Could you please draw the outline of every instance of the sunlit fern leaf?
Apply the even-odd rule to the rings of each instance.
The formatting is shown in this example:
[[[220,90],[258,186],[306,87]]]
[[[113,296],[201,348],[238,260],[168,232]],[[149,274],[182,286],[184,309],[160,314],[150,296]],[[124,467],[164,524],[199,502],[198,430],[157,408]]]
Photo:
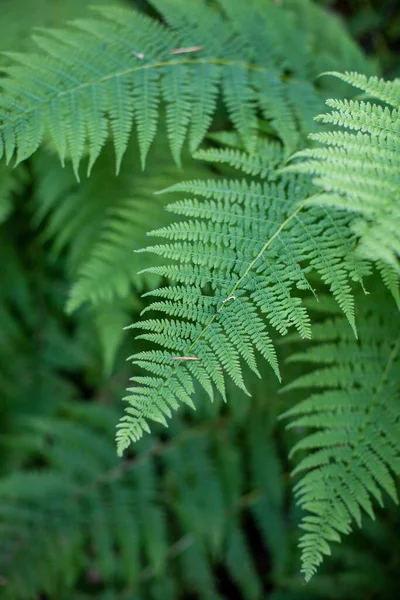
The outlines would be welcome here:
[[[322,94],[305,82],[309,64],[314,62],[313,48],[304,44],[305,34],[284,6],[278,9],[271,0],[261,6],[256,2],[249,8],[250,20],[262,23],[257,32],[258,40],[255,47],[249,39],[248,22],[238,18],[242,10],[240,0],[232,0],[226,12],[201,0],[187,6],[173,0],[153,0],[153,4],[168,25],[133,10],[111,7],[97,7],[98,18],[74,21],[67,29],[44,29],[34,37],[38,53],[9,53],[1,84],[0,156],[5,155],[7,160],[23,161],[35,152],[43,141],[50,138],[62,161],[71,159],[77,178],[81,159],[89,153],[87,168],[89,173],[107,139],[113,138],[118,172],[135,122],[143,167],[150,147],[157,132],[161,108],[164,104],[171,150],[177,165],[188,130],[192,152],[196,149],[210,126],[217,107],[219,87],[228,113],[247,150],[255,150],[259,109],[270,122],[274,131],[287,147],[286,155],[298,147],[300,140],[291,110],[302,120]],[[307,103],[305,96],[296,92],[299,86],[307,86]],[[260,45],[275,51],[258,52]],[[333,54],[331,64],[339,67]]]
[[[319,142],[319,147],[301,151],[296,156],[302,159],[300,163],[293,165],[293,170],[310,173],[321,193],[309,200],[309,204],[332,207],[347,211],[353,216],[351,227],[358,239],[357,252],[371,261],[379,261],[399,275],[400,239],[398,223],[400,219],[400,171],[400,134],[398,126],[400,103],[400,80],[386,81],[374,77],[370,78],[354,73],[343,74],[334,73],[337,77],[363,90],[369,95],[394,107],[384,106],[372,102],[358,101],[327,100],[327,104],[332,108],[331,112],[317,117],[320,121],[336,128],[331,131],[312,134],[311,138]],[[387,270],[385,277],[387,282],[389,275]],[[393,290],[393,276],[391,285]]]
[[[310,320],[298,290],[314,293],[306,275],[314,268],[336,299],[355,332],[354,303],[349,280],[359,281],[369,272],[368,267],[354,256],[354,237],[348,229],[349,218],[346,214],[314,208],[305,212],[299,202],[309,194],[309,182],[301,177],[276,177],[276,181],[266,182],[239,180],[195,180],[173,186],[169,191],[190,193],[202,197],[178,201],[168,206],[168,210],[179,216],[179,220],[151,234],[168,240],[165,244],[153,246],[145,250],[167,259],[165,266],[148,268],[144,272],[166,277],[177,285],[154,292],[158,299],[145,310],[162,312],[165,318],[148,318],[131,326],[142,331],[138,338],[160,345],[160,349],[141,352],[131,357],[134,364],[148,372],[148,376],[133,379],[137,386],[129,389],[127,414],[120,423],[117,437],[120,454],[132,441],[141,438],[143,430],[149,431],[148,419],[166,424],[166,420],[182,401],[192,407],[192,396],[196,382],[212,397],[211,384],[225,397],[224,373],[246,392],[242,367],[244,363],[258,375],[256,353],[262,354],[280,378],[276,355],[269,332],[269,326],[285,336],[292,327],[304,338],[310,337]],[[248,162],[243,158],[241,163],[246,171]]]
[[[360,525],[363,512],[373,517],[373,500],[382,505],[382,491],[398,502],[394,475],[400,475],[400,358],[399,317],[394,308],[393,300],[384,296],[376,286],[374,295],[360,299],[357,308],[359,316],[359,342],[355,340],[344,318],[338,317],[315,326],[314,331],[316,342],[312,348],[291,356],[290,360],[313,364],[313,370],[287,386],[288,390],[315,388],[319,390],[282,415],[290,420],[290,428],[306,428],[311,431],[294,446],[292,454],[302,451],[306,452],[292,474],[301,474],[301,478],[295,487],[297,502],[308,514],[304,517],[301,526],[306,532],[301,539],[303,573],[308,581],[315,572],[326,554],[330,554],[330,544],[351,531],[353,520]]]

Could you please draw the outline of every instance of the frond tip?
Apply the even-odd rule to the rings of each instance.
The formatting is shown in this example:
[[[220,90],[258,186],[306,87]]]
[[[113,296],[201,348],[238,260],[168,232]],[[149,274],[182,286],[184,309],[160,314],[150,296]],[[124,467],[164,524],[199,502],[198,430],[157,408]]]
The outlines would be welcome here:
[[[315,331],[319,341],[318,345],[301,354],[293,356],[292,360],[317,364],[318,368],[309,374],[302,376],[286,388],[295,389],[312,387],[324,390],[309,397],[282,415],[291,419],[290,428],[308,428],[312,431],[296,444],[291,454],[304,450],[306,454],[300,461],[292,474],[302,474],[294,489],[299,506],[308,513],[303,519],[301,526],[306,532],[299,541],[302,552],[302,571],[307,581],[314,575],[325,554],[330,554],[330,544],[351,532],[353,520],[360,526],[363,512],[374,518],[373,501],[383,504],[382,492],[386,492],[397,503],[397,496],[394,475],[400,475],[400,339],[398,335],[400,320],[392,305],[388,301],[375,302],[368,296],[358,307],[363,328],[360,343],[350,338],[343,317],[318,326]]]
[[[310,135],[320,145],[316,147],[301,151],[296,156],[302,160],[290,168],[294,171],[311,174],[321,193],[309,200],[309,204],[332,207],[349,212],[353,217],[350,225],[358,239],[357,252],[362,257],[385,264],[400,277],[400,240],[399,225],[400,215],[400,158],[398,150],[400,143],[399,123],[400,100],[400,80],[388,81],[355,73],[331,73],[365,92],[385,105],[370,101],[329,99],[327,103],[332,111],[319,116],[318,120],[330,126],[332,130]]]

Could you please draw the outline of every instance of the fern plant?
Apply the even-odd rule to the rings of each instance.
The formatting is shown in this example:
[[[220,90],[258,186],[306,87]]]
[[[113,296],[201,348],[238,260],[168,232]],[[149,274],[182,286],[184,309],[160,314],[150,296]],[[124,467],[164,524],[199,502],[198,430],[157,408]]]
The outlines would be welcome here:
[[[299,177],[282,177],[276,181],[265,182],[232,180],[193,181],[174,186],[173,191],[194,192],[203,197],[174,203],[166,208],[188,218],[152,233],[173,242],[150,247],[149,251],[180,263],[150,268],[150,272],[165,276],[179,284],[149,293],[160,298],[145,309],[161,311],[171,318],[149,319],[133,325],[145,331],[138,337],[162,345],[168,351],[150,350],[133,356],[134,364],[150,372],[152,376],[133,378],[139,385],[127,399],[129,403],[128,414],[119,427],[118,440],[120,453],[148,427],[147,419],[164,422],[170,411],[182,402],[190,404],[196,381],[213,397],[212,383],[224,397],[224,381],[221,368],[246,392],[242,374],[241,360],[259,375],[255,354],[256,350],[268,361],[279,379],[279,368],[270,332],[261,315],[266,315],[268,325],[284,335],[293,326],[304,339],[311,336],[311,322],[298,290],[314,291],[306,275],[314,268],[335,296],[355,332],[354,307],[349,280],[361,281],[368,268],[354,253],[355,239],[348,226],[349,217],[345,214],[316,210],[303,213],[299,198],[309,195],[309,182]]]
[[[214,564],[222,560],[233,580],[246,597],[255,598],[261,595],[262,583],[252,563],[251,548],[240,526],[241,515],[246,511],[259,521],[266,542],[272,553],[276,572],[284,568],[287,550],[284,540],[285,524],[279,513],[284,496],[278,455],[266,433],[272,426],[272,416],[262,405],[249,407],[242,416],[209,414],[206,423],[193,424],[189,432],[186,424],[175,422],[174,435],[162,443],[156,438],[145,438],[137,448],[137,455],[121,463],[114,454],[113,423],[117,415],[114,410],[99,406],[91,408],[69,402],[54,418],[32,418],[19,423],[21,430],[19,444],[23,443],[31,458],[48,466],[40,472],[27,468],[3,478],[0,484],[0,528],[2,532],[0,547],[0,571],[7,584],[4,590],[6,599],[34,597],[41,593],[66,597],[76,589],[79,578],[84,578],[88,589],[107,580],[116,599],[135,594],[152,599],[174,597],[176,593],[200,592],[200,597],[222,598],[213,577]],[[258,452],[269,454],[269,477],[259,467]],[[251,478],[247,481],[239,475],[243,459],[251,466]],[[234,449],[234,440],[244,434],[246,441],[242,452]],[[90,558],[87,554],[87,544],[91,549]]]
[[[317,340],[335,342],[300,355],[323,364],[328,353],[337,366],[300,377],[291,389],[317,385],[333,388],[294,407],[285,415],[294,417],[293,427],[317,427],[294,447],[313,451],[297,467],[308,472],[297,486],[298,505],[310,513],[303,521],[303,571],[308,581],[332,542],[349,531],[353,520],[360,522],[362,509],[372,515],[371,496],[380,502],[382,489],[395,498],[393,473],[398,473],[397,338],[388,337],[393,328],[370,306],[389,307],[386,290],[365,309],[354,289],[368,290],[368,278],[376,262],[386,286],[398,302],[397,157],[398,84],[350,73],[339,77],[394,107],[394,111],[359,100],[329,100],[336,112],[313,121],[333,85],[332,79],[313,80],[323,70],[357,69],[370,75],[371,67],[336,20],[308,0],[278,2],[253,0],[246,7],[238,0],[200,1],[184,6],[180,0],[152,0],[155,18],[134,10],[100,7],[92,20],[77,20],[67,29],[46,30],[35,38],[38,53],[8,53],[0,94],[0,155],[19,166],[20,178],[6,169],[0,204],[4,220],[11,214],[10,196],[24,187],[42,248],[47,248],[72,285],[67,309],[88,318],[82,307],[87,303],[103,344],[105,366],[111,371],[124,322],[140,307],[136,292],[146,290],[141,306],[146,317],[131,326],[143,332],[135,338],[133,383],[117,436],[120,455],[156,422],[165,425],[173,410],[184,404],[195,407],[205,394],[218,403],[234,395],[232,383],[244,394],[251,394],[251,374],[265,377],[258,355],[266,359],[279,381],[282,369],[276,348],[281,335],[293,343],[295,331],[305,341],[315,329]],[[201,506],[208,525],[196,532],[196,549],[182,553],[183,569],[193,581],[180,587],[184,590],[206,582],[204,596],[218,597],[206,553],[220,559],[224,542],[231,577],[245,580],[245,596],[258,599],[262,593],[237,520],[230,529],[223,528],[227,512],[220,483],[207,466],[207,449],[199,445],[193,451],[202,475],[198,500],[182,469],[184,458],[171,451],[163,468],[175,523],[166,525],[145,482],[134,482],[139,504],[155,509],[141,515],[150,529],[136,547],[129,505],[131,482],[125,480],[116,493],[132,535],[121,541],[121,525],[109,537],[104,508],[115,491],[113,486],[91,496],[75,485],[106,464],[115,472],[109,446],[104,451],[98,436],[49,420],[38,425],[44,438],[54,430],[68,441],[58,453],[38,453],[37,460],[46,462],[46,477],[20,475],[3,482],[7,564],[16,595],[26,593],[9,562],[10,548],[18,552],[33,518],[47,506],[41,488],[48,491],[50,504],[55,497],[55,524],[43,542],[68,535],[60,525],[60,498],[69,498],[64,516],[72,525],[62,562],[75,585],[81,571],[74,563],[74,551],[89,544],[114,588],[120,582],[117,561],[141,553],[149,558],[151,573],[163,568],[170,531],[200,524],[196,507]],[[344,316],[314,327],[308,310],[328,292]],[[132,144],[132,129],[137,131],[142,169],[159,128],[160,115],[165,115],[165,133],[159,134],[154,156],[159,171],[140,173]],[[15,301],[6,295],[0,306],[8,337],[17,347],[23,337],[14,325]],[[26,577],[35,593],[57,589],[58,566],[39,584],[32,569]],[[150,196],[149,192],[164,186],[169,193],[190,195],[164,207],[164,195]],[[177,183],[177,169],[166,163],[166,137],[176,166],[185,165],[184,183]],[[249,432],[259,464],[262,432],[253,422]],[[151,235],[167,240],[133,254],[143,244],[144,230],[154,229]],[[293,152],[304,146],[311,131],[313,140],[327,145],[299,151],[290,167],[284,165]],[[348,368],[353,358],[373,360],[367,379],[363,370]],[[82,514],[100,527],[81,540]],[[109,191],[111,144],[114,148],[118,178]],[[359,130],[358,135],[326,130],[332,124]],[[94,448],[94,464],[81,464],[82,451]],[[40,562],[32,546],[28,565],[38,570]],[[337,310],[324,299],[319,310],[324,314]],[[28,188],[23,165],[26,159],[32,183]],[[216,125],[233,131],[207,135]],[[187,149],[202,163],[195,167],[187,156]],[[257,514],[260,529],[268,529],[260,510]],[[83,162],[90,179],[81,184]],[[214,504],[203,493],[206,479]],[[172,577],[167,592],[176,598]],[[227,484],[226,495],[236,484],[232,478]],[[79,447],[77,457],[66,447]],[[40,514],[37,532],[44,530]],[[58,154],[64,170],[53,159]],[[238,180],[237,168],[246,175]],[[143,280],[134,272],[139,266]]]
[[[169,216],[163,209],[163,198],[153,194],[156,190],[175,181],[180,171],[170,162],[166,137],[160,135],[152,149],[148,171],[141,172],[139,159],[132,144],[128,146],[120,174],[116,177],[113,167],[112,149],[109,144],[103,151],[93,170],[91,177],[79,186],[71,169],[63,169],[55,156],[45,151],[38,152],[32,160],[35,188],[31,204],[34,226],[43,243],[49,243],[51,248],[49,253],[55,262],[65,255],[67,276],[70,282],[70,289],[67,312],[77,311],[83,304],[85,313],[93,315],[103,351],[105,371],[111,373],[116,354],[123,341],[123,327],[129,324],[132,310],[140,307],[140,293],[160,283],[160,278],[155,276],[138,277],[137,272],[147,264],[133,252],[146,242],[146,231],[158,223],[160,226],[169,222]],[[187,171],[196,176],[202,176],[204,168],[187,157]],[[157,164],[157,173],[153,174],[150,168]]]
[[[307,531],[300,540],[305,578],[309,580],[322,560],[323,554],[330,554],[330,542],[340,540],[341,534],[349,534],[353,520],[361,525],[362,512],[374,517],[373,500],[382,505],[382,491],[397,503],[396,479],[400,469],[400,445],[399,362],[400,358],[399,315],[392,300],[377,285],[374,296],[358,301],[359,327],[359,342],[355,339],[343,317],[332,318],[314,327],[314,345],[306,351],[292,354],[289,361],[302,361],[312,364],[313,370],[286,386],[286,390],[316,388],[315,392],[283,415],[291,420],[290,427],[312,429],[293,448],[292,453],[307,451],[293,473],[303,475],[294,488],[299,505],[310,514],[304,517],[301,527]]]
[[[356,215],[351,226],[358,239],[358,253],[379,265],[387,282],[395,289],[399,268],[400,245],[398,223],[400,215],[399,200],[399,152],[400,136],[398,130],[400,102],[400,80],[388,81],[354,73],[336,74],[337,77],[363,91],[370,97],[382,103],[359,100],[328,100],[326,104],[333,109],[330,113],[317,117],[319,121],[338,126],[338,130],[311,134],[311,138],[319,142],[319,147],[300,151],[296,156],[304,159],[300,165],[296,165],[295,170],[312,174],[315,184],[324,191],[316,198],[311,199],[306,203],[330,206],[345,210]]]

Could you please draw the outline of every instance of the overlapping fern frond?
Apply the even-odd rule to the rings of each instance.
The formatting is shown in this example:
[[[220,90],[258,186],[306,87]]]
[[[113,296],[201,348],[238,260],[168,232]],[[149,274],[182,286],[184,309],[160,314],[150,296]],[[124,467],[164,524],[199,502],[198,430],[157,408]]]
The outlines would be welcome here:
[[[378,285],[373,297],[365,297],[357,303],[359,318],[359,341],[355,340],[346,320],[341,317],[327,320],[313,329],[315,344],[307,350],[291,356],[289,360],[311,364],[314,370],[300,377],[286,388],[290,390],[316,389],[309,397],[295,406],[283,416],[291,419],[290,427],[309,431],[294,447],[292,453],[306,452],[293,472],[302,476],[294,488],[297,501],[307,514],[303,519],[301,527],[306,531],[301,540],[303,571],[307,580],[315,573],[325,554],[330,554],[330,544],[350,532],[354,521],[360,526],[363,513],[374,517],[373,502],[383,503],[383,492],[397,502],[396,480],[400,469],[400,319],[392,299],[378,290]]]
[[[180,217],[178,221],[151,234],[166,239],[167,243],[145,249],[168,260],[166,265],[145,270],[166,277],[175,284],[148,293],[157,299],[145,309],[162,313],[162,317],[146,319],[131,326],[143,332],[137,337],[159,345],[160,349],[141,352],[132,357],[133,363],[150,374],[132,378],[136,386],[129,390],[127,414],[119,425],[118,446],[120,452],[149,429],[148,419],[166,423],[166,419],[182,402],[193,406],[191,397],[198,383],[213,398],[214,386],[223,397],[225,393],[224,373],[246,392],[242,369],[244,363],[258,375],[257,352],[267,360],[279,378],[279,368],[271,334],[273,329],[283,336],[293,327],[304,338],[310,337],[310,319],[302,301],[303,294],[315,294],[307,274],[314,269],[333,294],[355,331],[353,295],[349,283],[351,279],[359,282],[369,269],[353,253],[355,239],[348,227],[348,215],[319,209],[303,210],[299,200],[309,195],[309,181],[301,177],[285,176],[278,178],[273,172],[267,181],[251,180],[195,180],[173,186],[169,192],[186,192],[196,196],[170,205],[166,208]],[[260,171],[264,172],[262,154],[267,146],[263,143],[258,163]],[[241,163],[246,171],[252,157],[247,161],[242,158]],[[219,154],[223,161],[230,157],[229,150],[227,155]],[[218,157],[211,151],[213,162]]]
[[[145,172],[141,171],[139,158],[132,143],[128,146],[119,176],[115,176],[113,167],[112,150],[110,143],[101,153],[90,178],[78,185],[71,169],[63,169],[56,157],[42,150],[32,159],[35,187],[32,205],[34,226],[39,230],[42,241],[50,243],[50,252],[55,260],[65,255],[67,273],[71,286],[67,308],[70,313],[84,304],[94,315],[104,356],[105,367],[108,372],[112,368],[116,352],[123,338],[123,329],[131,320],[132,308],[139,308],[139,293],[160,283],[160,278],[154,275],[138,276],[138,271],[151,264],[143,255],[139,256],[134,251],[146,243],[146,232],[157,225],[162,226],[170,222],[170,216],[164,209],[165,199],[153,193],[159,189],[169,185],[176,180],[180,172],[171,160],[165,135],[158,137],[152,149],[148,168]],[[194,177],[203,176],[205,170],[201,163],[189,159],[185,154],[186,170]]]
[[[398,277],[400,273],[400,131],[399,127],[400,101],[400,80],[388,81],[355,73],[333,74],[362,91],[380,103],[363,100],[328,100],[327,105],[332,108],[332,112],[316,117],[320,121],[334,127],[332,130],[311,134],[311,138],[319,142],[318,147],[301,151],[297,155],[303,161],[293,167],[298,171],[311,173],[315,183],[322,192],[307,202],[342,209],[354,215],[351,226],[358,239],[357,252],[372,261],[376,261],[383,274],[383,278],[394,294],[399,304],[398,287]]]
[[[280,472],[281,465],[270,435],[272,424],[271,414],[260,406],[252,408],[244,421],[216,415],[201,426],[175,423],[174,437],[162,443],[156,438],[147,438],[137,447],[135,456],[121,463],[115,454],[112,430],[116,412],[99,405],[85,406],[70,403],[61,415],[51,418],[36,418],[20,423],[21,439],[33,460],[39,460],[43,466],[40,471],[26,468],[0,479],[0,565],[2,596],[5,600],[23,600],[45,594],[51,597],[78,595],[78,588],[90,589],[105,583],[113,589],[115,598],[136,594],[150,600],[165,598],[165,587],[172,586],[182,594],[194,591],[199,598],[223,598],[218,593],[214,568],[221,563],[247,599],[261,598],[262,581],[253,564],[249,542],[239,519],[244,510],[266,527],[260,530],[276,569],[284,565],[284,523],[280,513],[285,491]],[[267,478],[258,462],[258,451],[266,455],[270,469]],[[240,478],[241,463],[244,459],[251,466],[250,478]],[[240,450],[233,442],[239,434],[246,442]],[[157,584],[160,588],[158,594],[152,586]]]
[[[272,0],[261,5],[255,0],[246,9],[247,18],[243,20],[243,10],[241,1],[220,2],[223,12],[204,0],[192,1],[187,7],[174,0],[154,0],[153,4],[168,23],[169,28],[139,12],[113,7],[98,7],[99,19],[76,20],[68,30],[45,30],[34,38],[39,50],[37,54],[7,53],[12,64],[4,70],[8,76],[1,79],[0,156],[5,155],[9,162],[14,156],[17,163],[32,155],[44,139],[50,138],[63,162],[70,156],[77,177],[81,160],[87,149],[89,153],[87,172],[91,170],[109,136],[113,139],[118,171],[135,121],[143,166],[157,130],[161,103],[165,105],[167,130],[174,159],[179,164],[183,144],[188,134],[192,152],[197,148],[209,128],[216,109],[220,86],[228,114],[248,150],[254,149],[259,112],[270,122],[276,135],[284,142],[287,154],[297,147],[301,132],[310,132],[310,116],[319,110],[321,97],[309,81],[315,74],[314,52],[319,61],[324,54],[314,48],[315,31],[296,25],[296,20],[305,24],[304,16],[308,10],[308,2],[298,11],[276,6]],[[354,49],[354,56],[347,57],[345,65],[335,58],[335,52],[326,48],[327,66],[350,68],[360,60],[360,53]],[[343,29],[340,36],[348,40]],[[290,38],[290,44],[283,41]]]

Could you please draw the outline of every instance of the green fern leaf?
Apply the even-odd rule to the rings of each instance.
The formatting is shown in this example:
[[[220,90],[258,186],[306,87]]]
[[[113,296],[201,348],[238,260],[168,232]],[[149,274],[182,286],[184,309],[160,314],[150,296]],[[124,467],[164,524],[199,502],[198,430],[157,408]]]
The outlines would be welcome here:
[[[190,149],[192,153],[195,152],[205,136],[211,124],[213,116],[215,112],[218,95],[218,84],[220,80],[220,65],[203,62],[193,67],[192,74],[192,116],[190,136]]]
[[[165,418],[182,402],[192,406],[191,396],[196,382],[212,397],[210,382],[225,397],[224,371],[244,392],[243,363],[258,375],[256,352],[261,353],[280,378],[276,355],[266,323],[284,336],[294,327],[303,338],[308,338],[311,332],[309,316],[295,288],[315,293],[307,277],[310,269],[316,269],[323,281],[327,284],[355,331],[354,304],[349,278],[359,282],[369,271],[361,262],[354,259],[354,238],[348,228],[349,217],[345,214],[313,209],[305,212],[298,200],[308,195],[309,183],[303,179],[290,177],[267,183],[227,180],[195,180],[173,186],[169,191],[194,193],[203,197],[175,202],[166,208],[180,217],[179,221],[155,231],[151,235],[166,239],[167,243],[145,249],[168,260],[165,266],[148,268],[144,272],[166,277],[178,284],[171,288],[162,288],[155,293],[157,299],[145,311],[159,311],[169,317],[135,323],[133,327],[145,330],[139,337],[157,344],[162,348],[131,356],[133,363],[148,372],[151,376],[133,380],[140,385],[129,390],[127,414],[120,423],[117,438],[120,453],[133,441],[141,437],[143,430],[149,431],[148,418],[166,424]],[[240,163],[246,171],[251,157],[241,156]],[[222,152],[222,162],[230,155]],[[212,151],[212,159],[217,161],[217,155]]]
[[[163,93],[166,104],[166,109],[167,131],[171,144],[171,148],[173,156],[177,165],[181,165],[180,156],[190,118],[191,98],[191,79],[189,75],[189,69],[186,65],[177,64],[175,68],[167,70],[163,78]]]
[[[260,139],[257,145],[257,152],[253,154],[249,154],[238,149],[228,148],[213,148],[205,150],[201,150],[194,154],[194,158],[218,164],[227,164],[234,168],[242,171],[248,175],[258,176],[261,178],[273,177],[273,173],[276,168],[283,158],[280,144],[269,140]]]
[[[233,66],[224,70],[223,90],[225,102],[232,121],[242,138],[247,151],[251,153],[255,148],[258,126],[255,109],[255,103],[256,97],[249,83],[248,73],[246,67],[237,66]]]
[[[399,193],[400,187],[399,168],[400,162],[399,153],[400,137],[398,129],[398,116],[400,108],[400,83],[396,80],[392,82],[351,73],[335,76],[362,89],[374,97],[395,107],[394,109],[368,102],[332,100],[326,101],[333,111],[318,117],[320,121],[339,128],[339,130],[312,134],[312,138],[320,143],[319,147],[302,151],[296,155],[303,161],[293,166],[294,170],[312,174],[315,183],[324,192],[309,200],[309,204],[329,206],[347,211],[354,216],[350,226],[358,238],[357,253],[369,260],[386,264],[385,279],[395,296],[393,275],[389,276],[388,268],[399,275],[400,239],[397,225],[400,216]]]
[[[306,532],[301,539],[303,570],[306,580],[310,579],[322,561],[324,554],[330,554],[330,544],[350,532],[353,520],[360,525],[363,511],[373,517],[372,499],[382,505],[382,490],[397,502],[397,495],[394,475],[400,474],[400,414],[399,409],[400,377],[400,341],[398,337],[398,317],[387,299],[382,295],[376,303],[376,295],[371,302],[365,296],[358,306],[360,317],[360,343],[353,339],[344,318],[337,318],[315,327],[317,345],[304,352],[291,356],[291,360],[314,364],[314,370],[294,381],[285,389],[317,388],[318,391],[282,415],[291,419],[290,427],[312,429],[293,448],[292,453],[307,451],[292,474],[301,474],[301,478],[295,487],[296,502],[308,513],[303,519],[301,526]]]
[[[240,2],[234,0],[221,11],[201,0],[187,7],[173,0],[158,0],[153,2],[169,26],[136,11],[113,7],[99,7],[97,19],[74,21],[68,29],[44,29],[34,38],[38,53],[8,53],[9,65],[5,67],[1,85],[0,157],[21,162],[33,154],[43,141],[51,140],[63,163],[68,156],[77,178],[82,157],[89,155],[87,169],[89,174],[109,136],[113,139],[118,173],[135,121],[137,127],[142,167],[158,129],[159,115],[164,104],[171,151],[178,165],[181,150],[189,129],[191,151],[197,148],[210,126],[217,107],[219,86],[228,113],[247,150],[255,151],[258,126],[257,111],[261,110],[287,148],[286,155],[298,147],[303,132],[308,130],[304,122],[322,94],[305,81],[308,61],[303,58],[308,52],[303,33],[293,28],[293,15],[269,2],[262,8],[254,3],[248,20],[242,18]],[[249,23],[259,22],[253,41],[249,37]],[[300,123],[300,136],[291,112],[292,108]],[[288,80],[288,72],[301,80]],[[272,50],[259,52],[260,47]]]

